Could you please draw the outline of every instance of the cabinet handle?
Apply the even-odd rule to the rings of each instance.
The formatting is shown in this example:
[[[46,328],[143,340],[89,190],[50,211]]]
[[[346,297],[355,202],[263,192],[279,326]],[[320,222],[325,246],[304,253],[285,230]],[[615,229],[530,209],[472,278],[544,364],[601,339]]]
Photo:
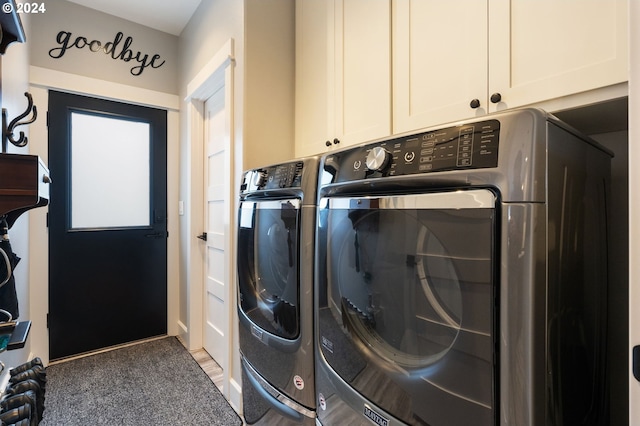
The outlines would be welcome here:
[[[328,139],[325,143],[326,146],[329,147],[332,145],[330,141]]]
[[[334,138],[333,143],[335,145],[339,144],[340,142],[340,140],[336,138]]]
[[[491,102],[495,104],[500,102],[502,98],[500,93],[495,93],[491,95],[490,100]]]
[[[479,108],[481,104],[480,103],[479,99],[474,99],[470,102],[470,106],[472,109],[476,109]]]

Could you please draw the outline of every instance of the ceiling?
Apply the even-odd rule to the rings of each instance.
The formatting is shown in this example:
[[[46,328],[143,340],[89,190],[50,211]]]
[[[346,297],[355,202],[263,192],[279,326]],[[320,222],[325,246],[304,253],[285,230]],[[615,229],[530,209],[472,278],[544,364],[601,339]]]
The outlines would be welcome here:
[[[176,35],[180,34],[199,5],[202,0],[68,0],[74,3],[141,24],[161,31]]]

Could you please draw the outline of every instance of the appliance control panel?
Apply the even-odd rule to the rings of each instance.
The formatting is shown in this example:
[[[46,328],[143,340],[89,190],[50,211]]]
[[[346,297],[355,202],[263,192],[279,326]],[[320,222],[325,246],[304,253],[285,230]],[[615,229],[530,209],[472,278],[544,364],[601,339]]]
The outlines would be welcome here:
[[[500,129],[500,122],[496,120],[485,120],[396,138],[374,143],[335,153],[325,158],[324,166],[325,171],[333,175],[332,183],[372,178],[407,175],[454,170],[462,170],[497,167]]]
[[[303,167],[303,162],[299,161],[260,168],[248,171],[243,176],[243,180],[241,184],[240,191],[242,193],[260,190],[267,190],[289,188],[297,188],[301,186],[301,182]]]

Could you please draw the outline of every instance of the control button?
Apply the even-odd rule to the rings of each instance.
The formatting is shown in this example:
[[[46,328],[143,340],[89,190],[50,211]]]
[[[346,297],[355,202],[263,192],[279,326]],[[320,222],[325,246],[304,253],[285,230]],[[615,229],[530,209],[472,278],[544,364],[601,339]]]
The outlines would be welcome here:
[[[356,160],[353,165],[353,166],[355,170],[359,170],[362,164],[360,160]]]
[[[369,152],[366,158],[366,166],[369,170],[378,171],[383,171],[390,164],[391,155],[388,151],[381,147],[374,147]]]
[[[404,158],[407,163],[412,163],[415,158],[415,152],[412,151],[410,152],[405,153]]]

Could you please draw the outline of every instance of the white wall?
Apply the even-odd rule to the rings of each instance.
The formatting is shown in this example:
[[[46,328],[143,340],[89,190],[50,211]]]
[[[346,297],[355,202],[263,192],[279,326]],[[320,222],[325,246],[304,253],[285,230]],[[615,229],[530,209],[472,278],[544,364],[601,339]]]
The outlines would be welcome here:
[[[244,67],[243,56],[243,2],[235,0],[203,0],[180,37],[179,42],[180,61],[179,76],[179,87],[180,99],[184,99],[187,93],[187,86],[192,80],[229,39],[234,39],[236,61],[233,70],[235,81],[242,81]],[[196,253],[192,252],[198,246],[193,246],[195,236],[202,232],[203,221],[202,214],[203,208],[202,199],[204,191],[198,175],[192,176],[193,168],[200,167],[194,164],[202,161],[202,149],[198,146],[191,146],[188,137],[188,126],[186,112],[186,103],[182,101],[180,119],[180,197],[185,207],[184,216],[181,216],[180,225],[181,240],[180,245],[180,311],[179,318],[184,327],[188,327],[188,291],[191,278],[190,265]],[[234,133],[238,145],[237,151],[242,149],[242,122],[243,88],[239,83],[234,91]]]
[[[2,107],[7,109],[9,121],[26,110],[27,100],[24,94],[28,89],[29,65],[29,49],[25,44],[13,43],[8,48],[4,56],[0,57],[1,69],[1,79]],[[20,320],[31,320],[29,299],[33,292],[29,285],[32,262],[29,253],[29,217],[31,213],[24,213],[15,223],[9,232],[12,248],[21,259],[14,272],[19,303]],[[3,388],[9,369],[29,360],[31,349],[31,343],[29,339],[24,349],[2,353],[0,360],[7,366],[0,379],[0,387]],[[8,153],[29,154],[29,146],[22,148],[17,148],[9,144]],[[22,22],[28,37],[31,24],[29,17],[22,16]],[[31,137],[28,126],[17,127],[17,131],[24,131],[27,137]]]
[[[61,0],[46,3],[46,13],[32,15],[34,31],[28,42],[31,52],[31,65],[72,74],[76,74],[165,93],[177,94],[178,70],[178,37],[159,31],[73,3]],[[150,62],[154,55],[160,55],[153,65],[162,65],[157,68],[148,65],[138,76],[131,74],[131,68],[138,65],[136,60],[125,61],[120,59],[115,60],[112,56],[99,49],[97,44],[93,44],[93,53],[83,40],[78,41],[81,48],[68,48],[60,58],[52,58],[49,53],[53,49],[59,49],[61,45],[56,38],[61,31],[70,32],[69,45],[73,44],[78,37],[84,37],[89,44],[95,40],[103,46],[109,42],[113,42],[118,32],[122,32],[122,39],[113,52],[117,58],[124,48],[127,37],[132,37],[129,48],[134,55],[140,52],[142,57],[147,54]],[[60,56],[61,50],[54,50],[53,55]]]
[[[181,334],[191,350],[202,347],[202,295],[204,264],[203,245],[194,237],[204,231],[204,188],[202,179],[203,157],[203,141],[190,140],[192,122],[188,121],[189,104],[185,101],[181,103],[180,126],[180,198],[185,206],[184,215],[180,217],[180,317]],[[241,169],[243,143],[244,67],[244,3],[237,0],[203,0],[180,37],[179,45],[180,59],[179,86],[180,98],[184,100],[187,94],[187,87],[225,45],[232,39],[235,60],[231,67],[234,82],[233,87],[232,136],[235,143],[232,156],[234,160],[233,169]],[[233,332],[229,337],[232,343],[230,350],[232,355],[228,362],[229,368],[223,381],[231,385],[224,388],[224,393],[236,410],[241,411],[241,377],[237,333]],[[235,329],[235,299],[226,301],[231,304],[229,322]],[[233,186],[237,187],[236,181],[232,178]]]
[[[187,87],[229,40],[233,40],[235,60],[232,65],[233,83],[232,137],[234,142],[232,188],[234,193],[231,209],[234,213],[242,171],[248,168],[287,160],[293,156],[294,104],[294,0],[203,0],[180,37],[179,48],[180,55],[179,90],[183,100],[187,94]],[[188,105],[184,101],[181,108],[181,164],[180,199],[184,202],[185,210],[180,222],[181,237],[180,320],[183,334],[191,349],[201,347],[202,320],[201,293],[203,274],[202,244],[194,237],[203,231],[203,219],[202,142],[190,139],[190,126],[198,125],[188,121]],[[230,371],[225,372],[233,390],[225,389],[225,395],[235,407],[239,408],[241,377],[235,300],[228,300],[231,326]]]
[[[293,0],[245,0],[245,58],[246,62],[244,88],[245,93],[244,126],[244,148],[243,170],[259,167],[291,159],[294,153],[295,79],[295,8]]]

